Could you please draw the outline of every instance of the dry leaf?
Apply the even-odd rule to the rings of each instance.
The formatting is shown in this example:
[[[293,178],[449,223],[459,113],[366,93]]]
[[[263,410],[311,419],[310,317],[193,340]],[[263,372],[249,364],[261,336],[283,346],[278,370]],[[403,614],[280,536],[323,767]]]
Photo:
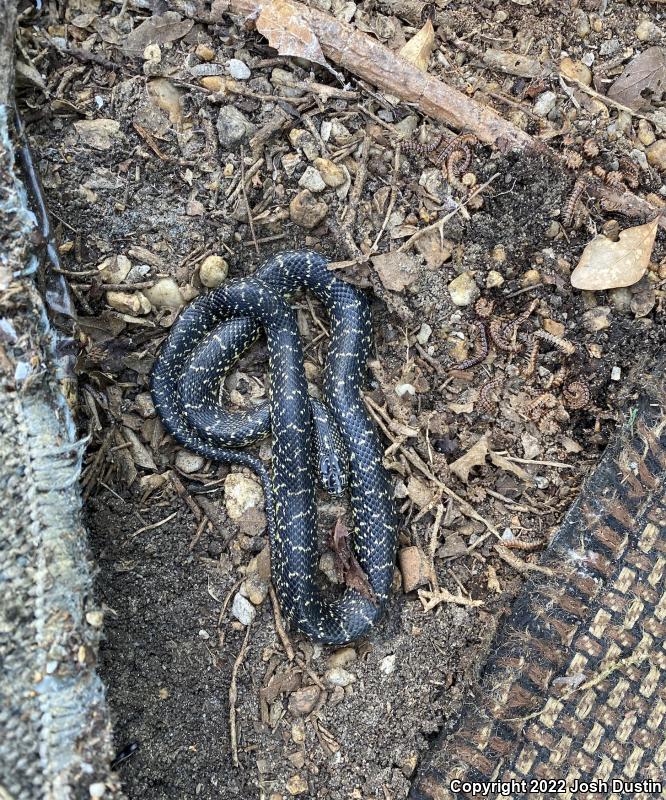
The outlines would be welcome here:
[[[150,44],[162,44],[175,41],[184,36],[191,30],[194,24],[193,20],[182,20],[180,15],[173,11],[168,11],[161,15],[155,15],[145,20],[127,36],[124,47],[125,51],[134,55],[142,55],[146,47]]]
[[[420,508],[423,508],[431,502],[433,495],[432,490],[423,482],[414,476],[411,476],[408,482],[407,491],[409,497],[412,502]]]
[[[496,570],[489,564],[487,566],[487,587],[489,591],[492,591],[497,593],[501,593],[501,586],[497,574]]]
[[[514,53],[510,51],[504,51],[491,48],[483,52],[483,60],[484,64],[492,69],[496,69],[511,75],[529,78],[536,78],[544,75],[547,71],[544,65],[538,59],[531,57]]]
[[[74,123],[74,127],[81,141],[85,144],[97,150],[107,150],[111,148],[112,144],[112,139],[121,137],[119,122],[115,120],[100,118],[102,119],[84,120]]]
[[[268,39],[270,46],[276,49],[280,55],[298,57],[329,67],[317,38],[307,22],[299,12],[298,7],[286,0],[276,0],[263,6],[256,22],[256,29]]]
[[[495,452],[491,452],[490,455],[491,460],[494,465],[503,470],[511,473],[520,479],[527,483],[533,483],[533,478],[522,468],[513,462]]]
[[[404,593],[409,593],[419,587],[429,583],[430,566],[426,560],[424,555],[417,546],[412,545],[401,549],[398,554],[398,562],[402,578],[403,588]]]
[[[485,436],[480,439],[462,456],[450,465],[451,471],[464,482],[467,483],[471,469],[476,466],[484,466],[488,452],[488,442]]]
[[[421,29],[399,50],[399,55],[404,59],[422,71],[426,73],[435,40],[435,36],[432,23],[429,18]]]
[[[412,257],[405,253],[395,251],[373,257],[372,263],[384,287],[389,290],[400,292],[415,282],[419,278],[417,265]]]
[[[571,283],[574,288],[584,290],[597,291],[634,285],[645,273],[648,267],[658,227],[658,218],[648,223],[623,230],[619,236],[617,243],[602,235],[595,237],[585,248],[578,264],[571,275]]]
[[[351,549],[349,532],[343,522],[338,519],[331,537],[331,546],[335,559],[335,568],[339,579],[347,586],[357,591],[364,597],[374,603],[378,600],[366,574],[363,570]]]
[[[655,105],[663,99],[666,94],[666,48],[657,46],[649,48],[634,58],[627,66],[624,71],[608,90],[608,97],[624,105],[633,110],[637,110],[644,106]]]
[[[182,92],[169,80],[165,78],[157,78],[148,82],[147,89],[152,101],[158,108],[168,113],[169,117],[171,123],[177,126],[181,126],[183,121],[183,107]]]
[[[449,403],[447,407],[451,411],[455,414],[467,414],[471,413],[474,409],[474,403],[471,401],[464,403],[459,403],[453,402]]]

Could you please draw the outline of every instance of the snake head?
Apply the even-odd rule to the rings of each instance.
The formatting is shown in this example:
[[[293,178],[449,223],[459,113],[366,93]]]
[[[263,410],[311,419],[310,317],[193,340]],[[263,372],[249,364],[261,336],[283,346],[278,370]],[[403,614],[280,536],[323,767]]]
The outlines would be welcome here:
[[[346,471],[334,451],[324,454],[320,454],[319,461],[319,478],[321,487],[330,495],[334,496],[338,496],[344,493],[347,487],[347,476]]]

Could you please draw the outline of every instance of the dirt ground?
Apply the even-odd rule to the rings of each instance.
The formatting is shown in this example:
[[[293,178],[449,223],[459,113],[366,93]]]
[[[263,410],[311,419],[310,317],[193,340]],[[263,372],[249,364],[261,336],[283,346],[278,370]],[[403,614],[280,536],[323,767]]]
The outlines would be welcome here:
[[[494,631],[618,424],[631,424],[631,371],[663,349],[666,265],[663,235],[658,235],[647,272],[628,288],[586,293],[572,288],[569,276],[595,232],[617,239],[619,230],[642,223],[604,209],[583,192],[567,221],[566,206],[578,174],[596,168],[609,182],[639,183],[631,190],[660,204],[663,132],[649,110],[634,115],[602,100],[634,55],[663,43],[664,13],[653,3],[512,1],[314,3],[398,50],[431,16],[436,34],[428,70],[567,155],[571,170],[471,144],[465,174],[450,177],[422,153],[395,154],[397,141],[434,141],[444,130],[346,73],[344,86],[318,65],[277,55],[262,36],[230,17],[222,27],[168,15],[150,29],[144,20],[167,5],[76,0],[25,14],[21,47],[26,68],[19,98],[80,315],[79,425],[92,436],[83,481],[106,636],[98,667],[108,689],[123,784],[129,798],[403,798],[429,747],[452,726],[473,693]],[[148,396],[148,376],[155,354],[179,308],[210,285],[249,274],[270,254],[304,245],[326,253],[372,299],[376,350],[367,397],[384,433],[402,521],[395,589],[383,622],[368,639],[336,652],[289,633],[293,654],[277,629],[267,581],[265,520],[252,475],[190,456],[165,435]],[[260,342],[226,380],[226,401],[244,407],[266,397],[265,349]],[[309,297],[295,300],[313,392],[326,348],[325,315]],[[489,356],[464,370],[455,366],[478,351],[480,298],[494,302]],[[603,98],[558,78],[568,57],[581,80]],[[345,510],[321,497],[322,532]],[[532,59],[527,76],[507,71],[508,53]],[[235,616],[238,592],[251,599],[249,628]],[[232,502],[240,485],[247,505],[239,515]],[[331,552],[322,555],[322,572],[334,578]],[[443,218],[442,223],[409,244],[411,235]],[[265,442],[255,449],[265,460],[271,450]]]

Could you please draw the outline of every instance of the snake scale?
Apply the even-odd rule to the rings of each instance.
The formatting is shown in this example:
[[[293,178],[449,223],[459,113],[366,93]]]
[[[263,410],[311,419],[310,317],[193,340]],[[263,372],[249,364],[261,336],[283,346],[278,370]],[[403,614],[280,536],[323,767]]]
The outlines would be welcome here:
[[[250,278],[231,281],[194,300],[176,320],[159,353],[151,375],[151,391],[155,407],[168,432],[185,447],[217,462],[242,464],[256,471],[263,485],[270,545],[272,579],[282,612],[292,625],[315,641],[338,646],[366,634],[381,616],[392,583],[398,527],[391,482],[382,462],[383,448],[363,403],[361,391],[371,344],[371,324],[368,304],[362,293],[327,270],[327,259],[312,251],[288,251],[271,258]],[[321,459],[332,474],[324,477],[334,491],[348,485],[353,523],[352,550],[371,587],[371,593],[348,588],[338,597],[330,599],[318,583],[317,521],[312,440],[322,416],[331,418],[343,444],[347,475],[337,479],[335,450]],[[295,314],[286,298],[301,289],[309,289],[325,306],[330,320],[330,339],[323,379],[324,406],[310,406],[303,355]],[[232,365],[257,337],[262,328],[266,335],[270,372],[269,403],[247,412],[228,412],[218,402],[220,383]],[[237,449],[268,434],[272,436],[272,475],[257,457]]]

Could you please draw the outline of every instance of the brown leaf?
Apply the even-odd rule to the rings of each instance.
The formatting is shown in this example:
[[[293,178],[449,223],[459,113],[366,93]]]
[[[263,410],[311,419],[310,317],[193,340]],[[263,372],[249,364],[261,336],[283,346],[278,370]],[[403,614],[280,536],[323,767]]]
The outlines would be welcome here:
[[[91,120],[83,120],[74,123],[74,127],[81,141],[88,146],[98,150],[109,150],[112,146],[112,140],[118,138],[122,138],[123,134],[120,131],[120,125],[118,121],[112,119],[100,118]]]
[[[469,473],[474,466],[484,466],[488,452],[488,442],[485,436],[477,441],[466,453],[450,465],[451,471],[459,477],[461,481],[467,483],[469,478]]]
[[[329,67],[316,35],[299,12],[298,7],[286,0],[276,0],[263,6],[256,22],[256,29],[267,38],[270,45],[277,50],[280,55],[298,57]]]
[[[666,47],[655,46],[649,48],[637,56],[630,62],[617,80],[613,83],[608,91],[608,97],[634,110],[651,105],[655,105],[663,99],[666,94]]]
[[[406,254],[395,251],[373,257],[372,263],[384,287],[389,290],[399,292],[411,285],[418,279],[418,268],[413,258]]]
[[[595,237],[585,248],[578,264],[571,275],[571,283],[574,288],[584,290],[597,291],[634,285],[645,273],[649,264],[658,226],[658,218],[648,223],[623,230],[620,234],[617,243],[602,235]]]
[[[125,51],[133,55],[141,55],[149,44],[162,44],[175,41],[186,35],[192,28],[194,24],[193,20],[182,20],[180,15],[173,11],[168,11],[161,15],[155,15],[145,20],[127,36],[124,47]]]
[[[499,468],[514,475],[526,483],[530,484],[534,482],[532,476],[523,469],[520,466],[495,452],[491,452],[490,457],[493,464]]]
[[[367,576],[359,564],[350,547],[349,532],[343,522],[338,518],[331,539],[331,547],[335,556],[335,566],[339,577],[348,587],[357,591],[364,597],[374,603],[378,602],[376,596],[370,584]]]
[[[399,50],[399,55],[422,71],[426,73],[435,41],[435,36],[432,23],[429,18],[421,29]]]

